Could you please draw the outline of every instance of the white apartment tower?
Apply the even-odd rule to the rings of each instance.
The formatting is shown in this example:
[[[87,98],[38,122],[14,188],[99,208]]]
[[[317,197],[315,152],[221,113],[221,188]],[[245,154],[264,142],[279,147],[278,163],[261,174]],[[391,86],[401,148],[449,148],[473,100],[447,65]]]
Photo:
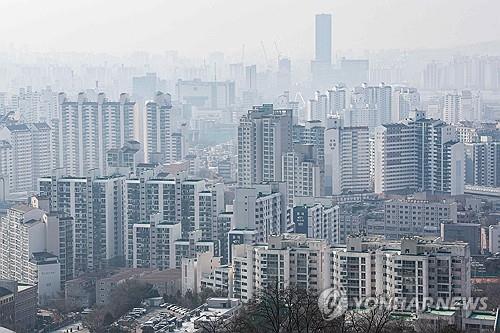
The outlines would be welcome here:
[[[241,117],[238,129],[238,185],[249,186],[263,182],[270,181],[280,181],[282,178],[282,156],[292,148],[292,110],[288,109],[280,110],[274,109],[272,104],[265,104],[261,106],[256,106],[245,115]]]
[[[287,208],[288,199],[286,189],[286,183],[272,183],[274,184],[259,185],[249,188],[236,188],[235,192],[234,207],[233,229],[256,232],[254,242],[267,242],[269,236],[283,233],[287,231],[290,223],[289,212]]]
[[[233,296],[247,302],[261,289],[271,286],[277,286],[283,289],[290,286],[295,286],[315,292],[320,292],[327,287],[326,281],[323,277],[327,274],[327,267],[326,263],[328,248],[325,240],[307,239],[305,235],[297,234],[285,234],[278,236],[272,236],[266,245],[238,245],[233,247],[234,253],[232,262],[233,270]]]
[[[312,121],[317,120],[323,123],[326,119],[330,112],[329,108],[330,106],[328,100],[328,96],[317,91],[314,99],[309,99],[309,110],[308,121]]]
[[[325,132],[325,193],[328,195],[334,195],[352,193],[360,193],[370,191],[371,187],[370,176],[370,158],[369,127],[343,127],[341,118],[335,117],[328,120],[327,128]]]
[[[308,238],[312,238],[326,240],[328,244],[333,244],[336,240],[336,231],[339,221],[340,215],[339,217],[340,211],[339,206],[325,206],[319,202],[315,204],[307,205],[298,205],[293,207],[293,221],[295,233],[305,234]]]
[[[452,195],[463,194],[465,174],[464,165],[464,147],[462,143],[458,142],[454,128],[439,120],[425,119],[423,112],[412,111],[412,117],[407,123],[387,124],[377,127],[375,137],[375,193],[426,191],[441,193],[448,193]]]
[[[0,157],[7,159],[0,162],[2,165],[9,160],[10,166],[5,166],[4,170],[9,181],[10,187],[10,192],[21,192],[32,191],[36,189],[38,178],[50,175],[52,166],[51,151],[51,128],[45,123],[30,123],[24,124],[8,125],[0,129],[0,139],[4,140],[3,148],[5,153]]]
[[[123,201],[125,176],[113,176],[94,179],[92,188],[93,208],[94,240],[95,260],[105,266],[109,263],[122,263],[124,256],[124,210]]]
[[[58,222],[57,218],[50,218],[44,210],[23,204],[8,208],[6,216],[0,218],[0,232],[2,243],[0,250],[0,279],[16,280],[20,283],[38,285],[38,302],[45,305],[47,300],[55,298],[61,287],[60,266],[57,256],[59,252],[57,226]]]
[[[398,241],[386,241],[380,238],[363,238],[355,236],[347,238],[347,245],[343,247],[331,247],[329,262],[329,277],[324,278],[331,283],[331,287],[344,288],[350,306],[354,305],[356,300],[383,295],[395,298],[402,302],[394,305],[405,304],[411,306],[410,311],[419,312],[426,309],[425,298],[431,297],[436,300],[439,296],[443,299],[450,299],[454,297],[470,297],[471,293],[471,258],[468,244],[459,242],[453,243],[417,238],[404,238]]]
[[[84,93],[79,93],[77,101],[69,101],[64,93],[59,94],[58,138],[57,142],[59,167],[66,169],[69,175],[78,176],[86,176],[91,169],[99,169],[101,174],[105,174],[106,162],[106,154],[109,149],[119,149],[128,141],[135,138],[136,103],[130,101],[127,94],[121,94],[118,102],[110,102],[103,93],[98,94],[97,101],[89,101]]]
[[[340,85],[336,85],[332,90],[328,90],[329,110],[329,115],[341,115],[346,108],[347,103],[346,94],[346,88]]]
[[[360,127],[358,126],[373,128],[379,125],[387,123],[391,121],[392,111],[392,87],[382,83],[378,86],[369,86],[366,84],[356,87],[352,90],[350,107],[345,113],[345,120],[346,126],[355,127]]]
[[[316,147],[310,145],[294,144],[294,150],[283,155],[282,168],[282,181],[287,183],[288,196],[289,200],[289,205],[293,207],[295,196],[320,196],[321,184],[321,171],[316,152]]]
[[[141,222],[133,223],[131,229],[132,230],[129,241],[130,246],[129,259],[129,267],[136,268],[146,268],[169,269],[176,267],[175,241],[181,237],[181,228],[180,223],[169,224],[163,223],[161,215],[158,213],[151,216],[147,223]]]
[[[416,88],[404,87],[395,87],[393,91],[392,100],[392,122],[398,122],[404,120],[409,117],[411,111],[418,109],[420,109],[421,105],[420,100],[420,94]]]
[[[458,124],[459,121],[463,120],[461,113],[461,96],[458,94],[447,94],[444,96],[443,111],[442,118],[446,123],[451,124]]]
[[[65,251],[72,254],[72,258],[66,258],[67,266],[73,268],[73,272],[66,272],[66,279],[70,279],[78,276],[86,272],[92,271],[96,268],[96,264],[94,260],[94,243],[93,239],[94,231],[94,225],[92,222],[93,206],[92,193],[92,182],[90,178],[62,177],[54,176],[40,179],[39,183],[40,189],[40,195],[49,199],[50,212],[56,212],[59,218],[63,219],[72,218],[72,225],[63,227],[71,229],[66,231],[71,234],[71,241],[67,246],[71,248]]]

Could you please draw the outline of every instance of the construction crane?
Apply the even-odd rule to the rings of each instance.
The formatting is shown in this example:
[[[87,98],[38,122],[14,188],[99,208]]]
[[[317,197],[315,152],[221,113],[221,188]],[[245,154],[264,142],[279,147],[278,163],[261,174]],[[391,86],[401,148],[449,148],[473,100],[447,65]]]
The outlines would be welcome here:
[[[270,64],[268,59],[267,54],[264,43],[261,39],[261,44],[265,60],[266,65],[268,68],[270,70],[272,66]]]
[[[300,98],[303,104],[302,107],[305,107],[307,104],[305,100],[300,92],[297,92],[295,96],[294,101],[296,102],[298,101],[298,97]]]
[[[278,48],[277,42],[275,40],[274,44],[275,48],[278,58],[278,64],[281,58],[281,54]]]

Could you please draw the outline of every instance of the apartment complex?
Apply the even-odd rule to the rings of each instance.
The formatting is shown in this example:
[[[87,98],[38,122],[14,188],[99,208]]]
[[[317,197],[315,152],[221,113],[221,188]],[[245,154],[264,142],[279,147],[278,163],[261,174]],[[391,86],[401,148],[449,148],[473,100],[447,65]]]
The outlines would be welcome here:
[[[426,191],[438,193],[448,193],[452,195],[463,194],[465,173],[464,152],[463,144],[458,142],[454,128],[439,120],[426,119],[423,112],[413,111],[410,120],[404,123],[387,124],[377,127],[375,135],[375,193],[382,193]]]
[[[344,291],[350,306],[354,306],[356,302],[369,297],[384,296],[395,297],[398,305],[417,312],[425,310],[424,298],[451,300],[454,297],[470,297],[471,293],[471,259],[468,244],[460,242],[443,242],[438,239],[406,238],[396,241],[388,241],[381,238],[371,238],[356,236],[348,237],[346,245],[329,247],[324,240],[308,239],[304,235],[294,234],[286,234],[271,237],[268,243],[263,245],[235,245],[232,264],[233,274],[233,296],[246,302],[262,288],[270,285],[285,288],[291,285],[317,292],[329,287],[336,288]]]
[[[87,176],[89,171],[93,169],[99,169],[103,175],[106,169],[106,154],[109,149],[120,149],[127,141],[135,139],[136,109],[136,103],[130,101],[127,94],[121,94],[118,102],[109,101],[103,93],[98,94],[97,101],[89,101],[85,93],[80,93],[76,101],[69,101],[65,94],[61,93],[59,98],[58,126],[55,147],[57,153],[56,158],[57,162],[56,167],[66,169],[67,174],[73,176]]]

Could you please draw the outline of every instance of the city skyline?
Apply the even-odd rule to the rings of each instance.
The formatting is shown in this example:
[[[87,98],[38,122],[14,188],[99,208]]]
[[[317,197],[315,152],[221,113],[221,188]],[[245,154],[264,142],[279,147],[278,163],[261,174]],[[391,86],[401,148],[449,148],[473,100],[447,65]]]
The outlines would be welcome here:
[[[200,333],[315,332],[371,333],[375,321],[378,333],[500,333],[500,199],[500,42],[480,43],[496,37],[496,5],[489,1],[409,0],[224,1],[106,1],[29,3],[5,1],[0,7],[9,16],[0,22],[4,43],[25,43],[27,47],[0,49],[0,322],[0,331],[23,333],[42,332]]]
[[[333,56],[340,50],[360,52],[367,50],[396,49],[430,49],[449,48],[482,42],[499,41],[495,31],[500,30],[500,24],[494,14],[500,10],[500,3],[494,0],[460,1],[445,0],[437,2],[429,0],[405,1],[404,7],[396,0],[372,1],[367,0],[353,1],[342,0],[336,1],[318,0],[312,3],[305,3],[297,1],[281,0],[269,2],[261,0],[249,2],[216,0],[210,1],[183,2],[176,0],[167,2],[155,0],[146,2],[130,1],[112,1],[100,2],[93,0],[80,3],[56,0],[49,3],[43,2],[5,0],[0,5],[0,10],[7,14],[0,23],[4,36],[0,49],[6,50],[15,45],[18,49],[45,52],[86,52],[120,54],[137,51],[160,53],[169,50],[176,50],[192,58],[218,50],[234,57],[241,56],[243,43],[249,57],[252,53],[262,57],[261,41],[266,45],[268,56],[274,58],[276,42],[280,53],[302,59],[312,59],[314,24],[314,14],[321,13],[333,14]],[[75,20],[74,17],[85,17],[85,20]],[[259,24],[255,24],[254,17],[259,17]],[[275,13],[281,18],[276,22]],[[86,47],[91,42],[92,48]]]

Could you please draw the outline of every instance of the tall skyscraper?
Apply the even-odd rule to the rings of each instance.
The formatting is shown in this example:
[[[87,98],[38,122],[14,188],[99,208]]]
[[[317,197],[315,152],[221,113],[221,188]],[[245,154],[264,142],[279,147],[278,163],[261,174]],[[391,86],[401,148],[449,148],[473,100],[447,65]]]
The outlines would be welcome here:
[[[325,89],[330,83],[332,71],[332,18],[331,14],[318,14],[315,18],[315,58],[311,64],[311,69],[313,81],[313,87],[317,89]]]
[[[315,60],[322,63],[331,64],[332,62],[332,14],[319,14],[315,16]]]
[[[280,181],[282,169],[282,156],[292,148],[292,110],[288,109],[274,109],[272,104],[265,104],[261,106],[256,106],[245,115],[241,117],[238,129],[238,184],[248,186],[266,181]]]

